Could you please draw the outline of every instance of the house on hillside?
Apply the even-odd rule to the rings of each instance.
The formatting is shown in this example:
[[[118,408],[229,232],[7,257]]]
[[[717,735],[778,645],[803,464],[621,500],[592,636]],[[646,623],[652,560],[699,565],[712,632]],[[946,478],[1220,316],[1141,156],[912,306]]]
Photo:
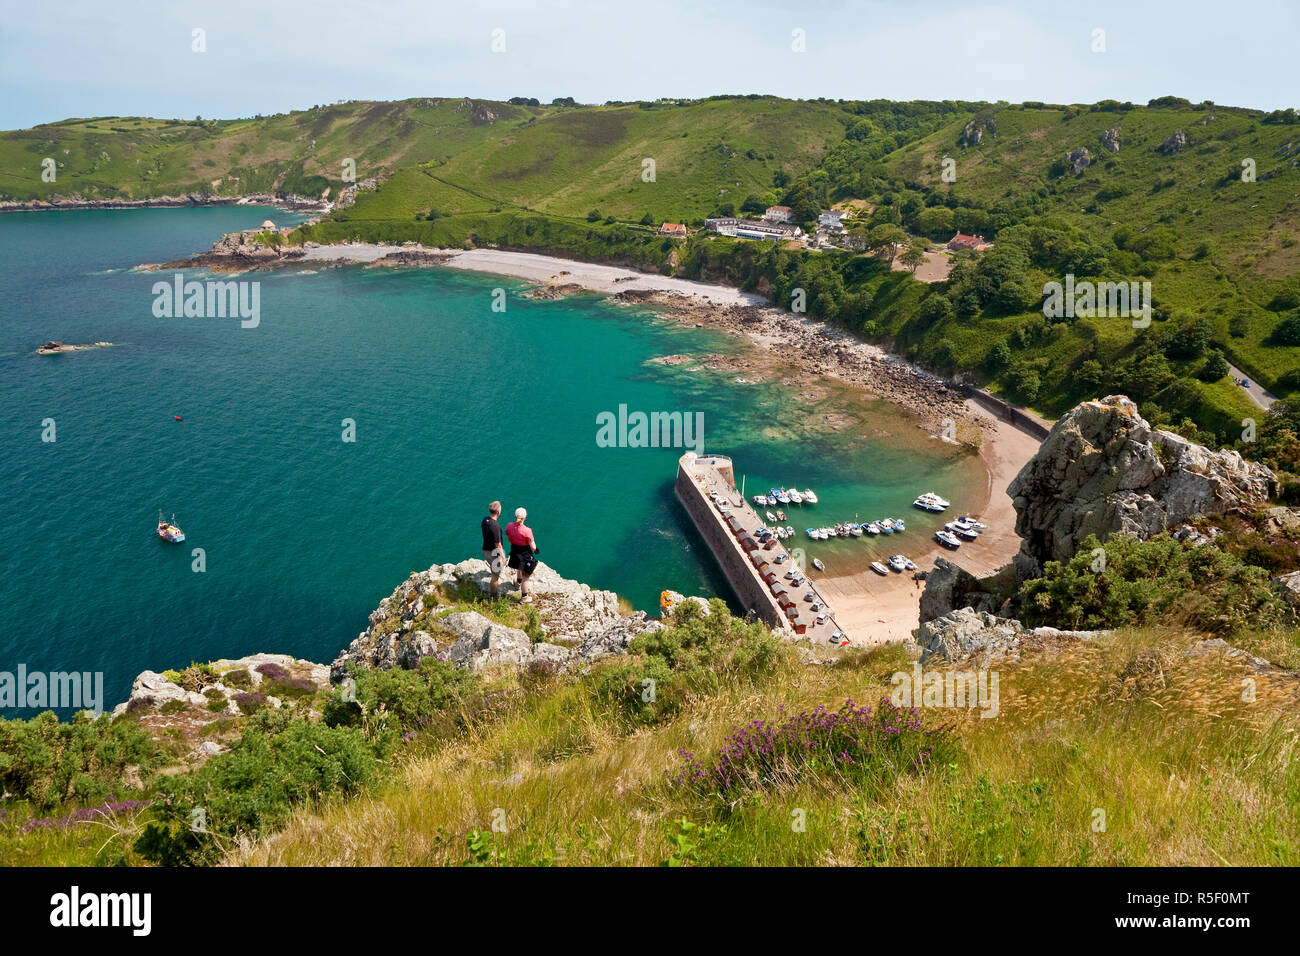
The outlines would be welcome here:
[[[781,240],[799,238],[802,234],[801,227],[788,223],[768,221],[757,221],[726,217],[706,219],[706,228],[723,235],[736,238]]]
[[[834,233],[842,232],[844,228],[842,221],[844,213],[838,210],[826,210],[819,213],[818,224],[819,228]]]
[[[664,222],[660,227],[659,234],[672,237],[683,238],[687,238],[687,230],[685,224]]]
[[[767,208],[764,215],[764,219],[770,222],[783,222],[787,223],[792,221],[793,213],[791,207],[785,206],[773,206]]]
[[[952,251],[968,250],[979,251],[986,249],[991,245],[980,235],[966,235],[959,232],[947,243],[947,248]]]

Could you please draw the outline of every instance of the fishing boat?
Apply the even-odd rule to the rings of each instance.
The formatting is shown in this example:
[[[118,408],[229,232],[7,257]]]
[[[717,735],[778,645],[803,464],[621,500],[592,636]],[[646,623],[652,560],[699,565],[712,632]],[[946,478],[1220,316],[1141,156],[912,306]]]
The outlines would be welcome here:
[[[790,502],[794,504],[802,504],[803,500],[802,494],[796,490],[791,490],[787,491],[787,496]]]
[[[815,568],[820,571],[824,571],[825,567],[822,561],[817,558],[813,558],[812,563]]]
[[[900,532],[904,532],[906,528],[904,520],[902,517],[893,519],[895,531]]]
[[[795,533],[795,529],[791,526],[786,526],[785,530],[788,537],[789,536],[793,536]]]
[[[895,529],[893,520],[888,518],[877,522],[881,533],[888,534],[894,533]]]
[[[766,511],[765,514],[766,519],[770,522],[775,523],[777,520],[775,516],[771,511]]]
[[[942,530],[935,533],[935,538],[942,544],[949,548],[954,550],[960,547],[961,541],[949,531]]]
[[[179,543],[185,541],[185,536],[182,530],[174,523],[174,513],[171,522],[165,521],[161,509],[158,517],[157,534],[163,540],[172,543]]]
[[[810,489],[805,489],[802,493],[804,502],[810,504],[818,504],[818,496]]]
[[[757,494],[753,496],[754,504],[765,507],[771,504],[767,496],[763,494]]]
[[[901,555],[893,555],[888,560],[889,567],[895,572],[900,573],[906,569],[907,559]]]
[[[782,522],[786,521],[786,516],[785,512],[781,510],[778,510],[775,512],[776,516],[776,520]]]
[[[863,528],[861,524],[854,523],[849,526],[849,529],[852,536],[859,537],[863,535]]]
[[[905,566],[906,570],[913,571],[917,570],[917,565],[911,559],[904,558]]]
[[[888,576],[889,570],[884,565],[877,561],[873,561],[870,566],[873,571],[883,576]]]
[[[773,500],[778,503],[785,505],[790,503],[789,497],[784,489],[771,489],[768,494],[769,504],[773,503]]]
[[[183,421],[183,417],[180,415],[174,415],[174,420],[179,421]]]
[[[877,522],[871,522],[863,527],[867,534],[872,535],[877,535],[881,533],[881,528]]]

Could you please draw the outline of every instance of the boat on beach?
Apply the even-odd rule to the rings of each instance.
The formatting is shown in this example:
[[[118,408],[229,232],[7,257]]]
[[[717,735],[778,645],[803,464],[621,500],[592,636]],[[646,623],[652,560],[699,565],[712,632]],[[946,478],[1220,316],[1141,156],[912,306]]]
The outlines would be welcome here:
[[[890,557],[887,562],[890,568],[894,571],[900,573],[906,569],[907,560],[904,556],[896,554]]]
[[[870,566],[873,571],[883,576],[889,576],[889,570],[884,565],[877,561],[873,561]]]
[[[812,563],[815,568],[820,571],[824,571],[825,567],[821,560],[817,558],[813,558]]]
[[[954,550],[960,547],[961,541],[949,531],[943,530],[935,532],[935,538],[942,544],[949,548]]]

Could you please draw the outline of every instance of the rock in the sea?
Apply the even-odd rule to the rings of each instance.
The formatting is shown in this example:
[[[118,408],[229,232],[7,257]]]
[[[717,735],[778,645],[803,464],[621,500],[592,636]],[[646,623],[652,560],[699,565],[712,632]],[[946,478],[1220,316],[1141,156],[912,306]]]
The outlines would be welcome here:
[[[1238,507],[1257,507],[1277,492],[1278,479],[1268,467],[1247,461],[1231,449],[1214,452],[1176,434],[1152,428],[1125,396],[1110,396],[1099,401],[1084,402],[1062,417],[1007,489],[1017,513],[1016,531],[1023,540],[1015,565],[1023,578],[1039,574],[1044,561],[1070,559],[1090,533],[1102,540],[1114,533],[1146,538],[1178,526],[1197,516],[1222,514]]]

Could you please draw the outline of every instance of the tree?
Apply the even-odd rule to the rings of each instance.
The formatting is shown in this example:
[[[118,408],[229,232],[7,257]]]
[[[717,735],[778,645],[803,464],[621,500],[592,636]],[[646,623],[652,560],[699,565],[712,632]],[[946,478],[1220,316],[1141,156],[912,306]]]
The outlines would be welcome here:
[[[1217,350],[1211,350],[1198,376],[1207,383],[1217,382],[1226,376],[1229,370],[1228,365],[1222,353]]]
[[[991,347],[986,357],[986,366],[991,373],[996,375],[1008,367],[1011,360],[1011,352],[1006,342],[998,342]]]
[[[909,238],[906,232],[899,226],[886,223],[873,227],[868,236],[868,248],[879,253],[887,253],[891,266],[897,254],[898,248],[908,243]]]
[[[926,262],[926,243],[914,240],[900,256],[899,261],[914,275],[918,268]]]
[[[645,225],[652,225],[654,221],[650,213],[646,213],[640,220],[640,224]]]
[[[1296,314],[1285,319],[1277,325],[1271,337],[1272,341],[1278,344],[1295,346],[1300,344],[1300,314]]]
[[[597,209],[593,208],[587,215],[587,222],[597,222],[603,218],[602,213]]]
[[[1213,327],[1208,320],[1203,318],[1184,323],[1170,333],[1165,340],[1164,351],[1169,357],[1179,359],[1194,359],[1200,357],[1209,343],[1213,332]]]

